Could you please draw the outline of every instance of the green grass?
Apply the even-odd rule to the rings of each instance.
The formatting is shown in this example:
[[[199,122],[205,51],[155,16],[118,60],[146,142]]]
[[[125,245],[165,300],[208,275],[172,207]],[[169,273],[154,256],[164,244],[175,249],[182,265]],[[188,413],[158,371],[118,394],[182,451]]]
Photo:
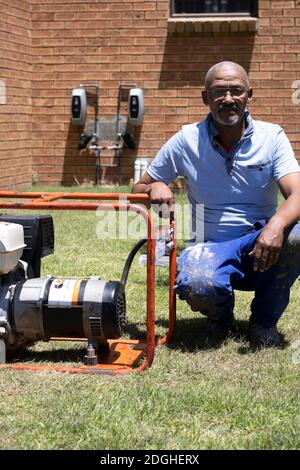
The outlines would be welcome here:
[[[47,372],[15,371],[7,369],[0,371],[0,449],[232,449],[299,449],[300,422],[299,403],[299,364],[295,357],[295,346],[300,338],[300,285],[297,281],[292,292],[292,299],[278,326],[285,336],[286,346],[282,351],[271,349],[255,352],[249,351],[246,335],[251,293],[237,292],[236,315],[242,335],[240,339],[231,339],[218,343],[206,338],[204,321],[183,302],[178,301],[177,311],[178,317],[176,338],[168,345],[157,348],[153,365],[145,373],[122,376],[93,375],[89,376]],[[43,259],[43,274],[59,274],[67,276],[82,276],[99,275],[105,279],[119,279],[128,253],[133,243],[129,241],[99,241],[96,235],[98,219],[94,212],[53,212],[56,236],[55,254]],[[145,268],[134,261],[130,273],[127,287],[128,321],[127,336],[137,330],[141,336],[145,331],[146,277]],[[31,349],[28,358],[33,361],[64,361],[69,364],[81,359],[84,351],[81,343],[39,343]],[[160,335],[165,331],[168,313],[167,294],[167,270],[159,268],[157,274],[157,299],[156,304],[157,330]],[[33,186],[32,190],[46,190],[51,188]],[[95,188],[79,188],[85,191],[95,191]],[[129,191],[125,186],[115,190]]]

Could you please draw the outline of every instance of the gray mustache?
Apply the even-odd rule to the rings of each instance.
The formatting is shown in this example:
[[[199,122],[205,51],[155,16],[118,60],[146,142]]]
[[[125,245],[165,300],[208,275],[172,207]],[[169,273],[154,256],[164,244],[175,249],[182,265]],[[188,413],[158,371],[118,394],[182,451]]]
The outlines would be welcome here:
[[[237,110],[239,109],[234,106],[225,106],[223,105],[219,107],[219,111],[224,110],[222,109],[228,110],[239,111]]]

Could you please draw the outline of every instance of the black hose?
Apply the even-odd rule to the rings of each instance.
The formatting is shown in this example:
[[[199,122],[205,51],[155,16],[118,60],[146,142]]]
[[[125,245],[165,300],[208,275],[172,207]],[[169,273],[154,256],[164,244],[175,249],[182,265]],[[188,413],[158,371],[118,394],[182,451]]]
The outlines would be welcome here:
[[[133,260],[136,254],[140,249],[147,241],[148,240],[147,238],[143,238],[136,243],[129,253],[125,263],[121,278],[121,282],[124,287],[125,288],[130,268]]]

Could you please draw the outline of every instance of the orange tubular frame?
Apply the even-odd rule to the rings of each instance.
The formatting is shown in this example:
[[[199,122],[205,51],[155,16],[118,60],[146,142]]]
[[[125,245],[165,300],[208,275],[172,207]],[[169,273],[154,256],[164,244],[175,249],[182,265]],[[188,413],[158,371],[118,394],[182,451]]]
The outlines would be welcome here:
[[[106,360],[94,366],[83,366],[73,367],[50,365],[37,365],[21,363],[1,364],[0,367],[27,370],[51,370],[78,373],[99,373],[122,374],[133,371],[140,372],[151,366],[154,357],[156,345],[165,344],[174,336],[176,321],[176,301],[173,289],[176,275],[176,247],[174,214],[172,213],[170,219],[170,230],[173,243],[170,251],[169,262],[169,324],[167,334],[162,338],[157,339],[155,333],[155,257],[156,235],[153,220],[151,215],[144,205],[137,205],[149,202],[149,196],[145,194],[105,193],[27,192],[0,191],[0,198],[19,199],[28,199],[21,202],[0,200],[0,209],[33,210],[103,210],[134,211],[143,217],[147,224],[148,241],[147,246],[147,300],[146,323],[146,342],[139,340],[108,340],[112,352]],[[122,359],[122,353],[125,359],[122,364],[122,360],[114,361],[113,351],[120,346],[122,351],[117,353]],[[135,363],[144,355],[144,360],[140,366],[135,367]],[[138,354],[133,357],[133,349],[141,350]],[[118,201],[108,203],[102,201]],[[76,338],[67,340],[76,341]],[[73,200],[68,202],[65,200]]]

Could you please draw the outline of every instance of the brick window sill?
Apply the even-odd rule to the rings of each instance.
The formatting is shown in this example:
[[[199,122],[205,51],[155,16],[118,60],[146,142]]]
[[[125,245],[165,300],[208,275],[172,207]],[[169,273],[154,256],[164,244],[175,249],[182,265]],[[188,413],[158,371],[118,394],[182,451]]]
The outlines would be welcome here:
[[[258,28],[258,18],[254,17],[179,17],[172,17],[168,19],[168,32],[171,34],[183,33],[192,34],[207,34],[246,33],[255,33]]]

